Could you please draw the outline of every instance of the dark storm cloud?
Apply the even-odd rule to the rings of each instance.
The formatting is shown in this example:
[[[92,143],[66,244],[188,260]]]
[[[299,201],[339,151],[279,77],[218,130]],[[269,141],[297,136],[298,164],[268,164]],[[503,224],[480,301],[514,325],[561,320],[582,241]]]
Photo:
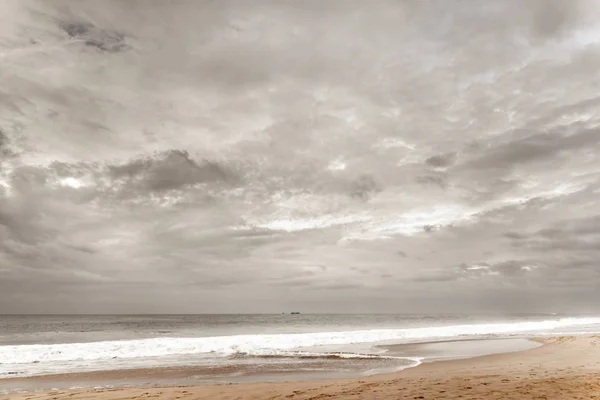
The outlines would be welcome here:
[[[596,1],[415,1],[348,2],[136,1],[7,1],[0,4],[0,106],[0,312],[21,311],[170,312],[273,311],[281,298],[293,306],[323,304],[333,311],[437,311],[442,303],[450,311],[478,310],[482,307],[521,311],[523,305],[574,308],[598,298],[598,217],[600,121],[597,88],[600,82]]]

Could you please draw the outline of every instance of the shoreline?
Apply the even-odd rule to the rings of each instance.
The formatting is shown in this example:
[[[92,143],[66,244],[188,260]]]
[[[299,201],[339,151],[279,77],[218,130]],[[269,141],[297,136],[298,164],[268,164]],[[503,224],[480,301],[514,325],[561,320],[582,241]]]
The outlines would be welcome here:
[[[158,385],[173,386],[181,386],[186,379],[196,379],[193,385],[236,384],[311,381],[354,379],[400,372],[417,367],[424,363],[473,358],[488,355],[523,351],[540,346],[540,342],[529,338],[467,338],[463,339],[445,339],[423,342],[381,345],[373,346],[386,351],[381,360],[393,362],[386,368],[364,370],[373,365],[360,367],[358,359],[317,358],[290,366],[285,364],[248,366],[244,365],[227,364],[211,366],[201,365],[174,365],[158,367],[138,367],[46,374],[21,377],[17,376],[0,379],[0,394],[3,387],[12,384],[33,388],[36,384],[53,383],[53,387],[60,388],[62,383],[72,382],[70,389],[74,387],[83,388],[102,386],[128,387],[135,386],[154,387]],[[297,368],[329,368],[321,377],[315,374],[298,374]],[[344,367],[344,363],[354,366],[354,371],[346,374],[337,373],[336,368]],[[400,365],[390,360],[395,358],[403,361],[410,360],[412,364]],[[158,383],[139,384],[144,381],[155,381],[158,378]],[[488,345],[501,343],[500,348],[496,347]],[[46,390],[49,388],[36,388],[35,391]],[[463,354],[469,350],[473,354]],[[258,367],[264,367],[261,372]],[[368,371],[378,371],[369,374]]]
[[[467,397],[473,399],[486,398],[539,398],[556,399],[593,398],[584,396],[600,396],[600,335],[550,338],[537,338],[545,345],[523,351],[486,355],[470,358],[429,362],[397,372],[358,378],[258,383],[211,384],[161,387],[146,387],[62,390],[56,391],[18,392],[7,394],[5,399],[24,400],[34,395],[37,400],[60,398],[106,400],[136,397],[142,399],[156,397],[174,399],[180,397],[204,399],[217,399],[234,398],[245,399],[280,398],[299,399],[352,398],[359,394],[365,398],[380,398],[383,393],[396,398],[458,398],[466,393],[480,397]],[[154,369],[153,373],[158,379],[163,371]],[[7,379],[35,379],[40,377]],[[515,397],[497,397],[501,394]],[[534,394],[539,397],[527,397]]]

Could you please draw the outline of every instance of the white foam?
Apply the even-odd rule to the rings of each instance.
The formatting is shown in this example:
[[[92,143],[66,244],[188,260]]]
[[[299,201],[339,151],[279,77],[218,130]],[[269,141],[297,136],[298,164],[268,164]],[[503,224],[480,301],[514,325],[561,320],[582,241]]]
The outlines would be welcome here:
[[[239,353],[251,355],[269,355],[288,354],[293,351],[322,346],[328,346],[375,343],[389,341],[402,342],[435,338],[449,338],[461,336],[477,336],[495,334],[530,333],[546,333],[556,329],[587,325],[591,326],[598,325],[596,331],[600,330],[600,318],[565,318],[555,320],[507,323],[461,325],[403,329],[389,329],[291,334],[242,335],[190,338],[161,338],[83,343],[0,346],[0,356],[1,372],[10,370],[10,365],[24,367],[29,363],[32,367],[66,362],[134,359],[152,357],[191,355],[227,356]]]

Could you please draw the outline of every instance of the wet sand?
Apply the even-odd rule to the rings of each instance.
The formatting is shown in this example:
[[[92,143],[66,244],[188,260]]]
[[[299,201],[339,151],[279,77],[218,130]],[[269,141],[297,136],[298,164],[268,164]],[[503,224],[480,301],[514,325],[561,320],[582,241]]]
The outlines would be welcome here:
[[[48,400],[67,399],[79,400],[156,399],[312,399],[504,399],[600,399],[600,336],[585,337],[564,337],[544,340],[544,346],[516,353],[497,354],[473,358],[429,363],[397,373],[357,379],[272,383],[153,388],[88,389],[12,394],[4,397],[13,400]],[[162,369],[156,369],[158,379]]]
[[[423,362],[430,362],[446,360],[454,360],[464,358],[470,358],[487,355],[507,353],[522,351],[531,349],[543,345],[540,342],[523,338],[498,338],[494,339],[465,339],[427,342],[408,344],[386,345],[380,347],[386,350],[385,355],[405,357],[419,357],[423,358]]]

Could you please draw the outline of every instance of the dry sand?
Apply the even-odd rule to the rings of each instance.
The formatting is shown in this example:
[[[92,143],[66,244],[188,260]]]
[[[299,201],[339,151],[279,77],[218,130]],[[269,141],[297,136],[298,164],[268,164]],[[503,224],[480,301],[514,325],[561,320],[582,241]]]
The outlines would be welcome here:
[[[13,400],[37,400],[78,399],[101,400],[148,399],[208,399],[212,400],[255,399],[286,399],[290,400],[311,399],[459,399],[600,399],[600,336],[586,337],[564,337],[545,340],[545,346],[517,353],[500,354],[467,359],[430,363],[398,373],[361,379],[326,381],[296,382],[160,388],[94,389],[13,394],[5,398]]]

